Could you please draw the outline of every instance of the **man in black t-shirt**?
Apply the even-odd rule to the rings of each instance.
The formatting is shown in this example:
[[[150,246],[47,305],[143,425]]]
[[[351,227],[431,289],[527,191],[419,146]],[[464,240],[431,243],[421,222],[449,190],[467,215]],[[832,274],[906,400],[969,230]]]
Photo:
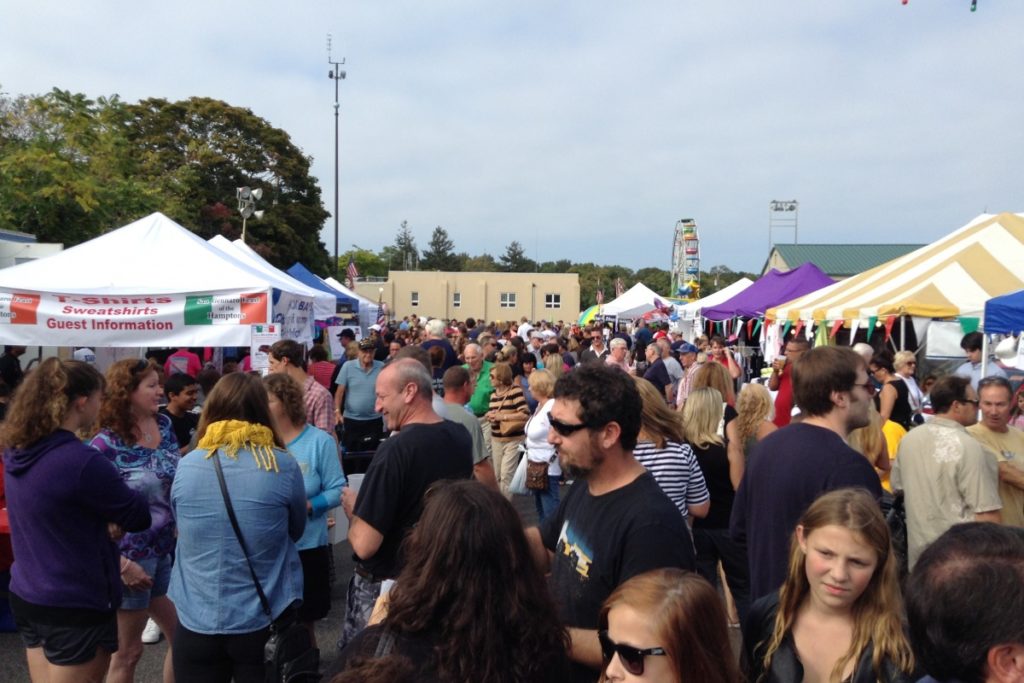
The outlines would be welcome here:
[[[779,589],[786,576],[791,536],[799,519],[812,502],[825,492],[846,487],[863,487],[879,499],[882,494],[880,479],[867,459],[848,445],[845,439],[851,430],[868,425],[873,390],[863,358],[849,348],[824,346],[803,353],[793,365],[792,382],[794,399],[804,417],[799,424],[790,424],[767,436],[754,447],[735,497],[730,523],[730,534],[735,541],[747,543],[752,602]]]
[[[340,650],[366,625],[375,602],[380,594],[382,581],[395,578],[401,569],[400,546],[405,536],[418,521],[422,511],[423,495],[435,481],[447,479],[468,479],[473,473],[472,442],[468,431],[460,425],[442,418],[433,411],[431,380],[423,365],[412,359],[404,358],[393,361],[382,369],[376,380],[376,411],[383,416],[387,429],[395,433],[380,445],[366,473],[358,495],[347,487],[342,491],[342,505],[350,523],[348,539],[354,551],[355,569],[349,585],[346,616],[338,646]]]
[[[190,375],[183,373],[175,373],[165,380],[164,392],[169,402],[158,410],[171,419],[173,430],[177,438],[181,455],[184,455],[191,450],[191,440],[198,426],[199,416],[192,412],[196,405],[198,396],[199,386],[196,380]]]
[[[603,663],[597,632],[600,607],[614,589],[629,578],[657,568],[676,567],[694,571],[695,559],[691,537],[682,516],[651,476],[632,454],[641,424],[641,399],[632,377],[603,363],[582,364],[556,383],[548,441],[555,446],[564,472],[575,480],[557,511],[540,526],[526,530],[533,558],[543,573],[550,573],[552,593],[558,603],[559,614],[571,637],[569,656],[573,662],[571,681],[596,681]]]

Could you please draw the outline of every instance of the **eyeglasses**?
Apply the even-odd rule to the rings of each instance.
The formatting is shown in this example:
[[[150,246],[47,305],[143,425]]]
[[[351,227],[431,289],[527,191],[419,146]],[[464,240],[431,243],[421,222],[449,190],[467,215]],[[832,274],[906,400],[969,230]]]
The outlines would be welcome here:
[[[605,665],[611,661],[613,655],[617,653],[623,666],[628,673],[635,676],[642,676],[644,672],[644,656],[667,656],[666,651],[660,647],[641,649],[626,645],[616,643],[609,638],[606,630],[599,630],[598,635]]]
[[[958,399],[959,402],[964,403],[968,403],[974,405],[975,407],[979,407],[980,401],[977,399],[971,399],[965,398],[963,399]]]
[[[549,415],[549,421],[550,425],[560,436],[567,437],[580,430],[589,427],[586,423],[569,424],[561,421]]]
[[[869,381],[864,383],[854,383],[853,387],[860,387],[864,389],[870,394],[873,394],[875,391],[875,385]]]

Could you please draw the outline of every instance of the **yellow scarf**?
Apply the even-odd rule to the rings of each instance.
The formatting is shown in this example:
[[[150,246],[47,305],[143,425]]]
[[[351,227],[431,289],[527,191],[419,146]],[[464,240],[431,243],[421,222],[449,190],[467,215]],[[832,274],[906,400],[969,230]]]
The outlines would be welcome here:
[[[208,425],[204,436],[198,443],[198,447],[208,451],[206,458],[210,458],[219,449],[232,458],[237,459],[238,449],[245,447],[250,450],[258,469],[279,472],[274,450],[275,446],[273,432],[268,427],[239,420],[223,420]]]

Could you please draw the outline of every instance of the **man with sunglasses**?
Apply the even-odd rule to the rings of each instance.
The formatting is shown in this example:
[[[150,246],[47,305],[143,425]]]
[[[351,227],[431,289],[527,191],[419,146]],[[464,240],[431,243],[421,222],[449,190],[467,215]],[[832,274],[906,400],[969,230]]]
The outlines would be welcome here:
[[[583,350],[580,355],[580,363],[591,363],[604,362],[609,353],[609,349],[605,346],[604,336],[601,328],[597,326],[593,326],[585,333],[590,341],[589,347]]]
[[[979,400],[970,378],[953,375],[940,378],[932,388],[930,395],[935,416],[925,424],[913,429],[901,440],[891,477],[893,492],[903,491],[908,533],[908,563],[911,570],[924,549],[953,525],[963,522],[980,521],[1001,522],[1002,501],[998,491],[999,473],[996,458],[968,433],[966,428],[976,423]]]
[[[641,423],[641,399],[632,377],[604,364],[587,363],[560,379],[556,385],[548,441],[555,447],[564,472],[575,480],[558,509],[539,526],[526,530],[535,562],[544,574],[550,573],[550,584],[571,639],[569,656],[573,662],[571,681],[596,681],[603,662],[597,633],[600,605],[618,585],[631,577],[656,568],[673,567],[694,571],[695,559],[690,533],[678,510],[633,455]]]
[[[809,505],[823,493],[843,487],[862,487],[881,499],[882,489],[878,475],[866,458],[846,443],[849,431],[868,425],[872,393],[865,362],[858,354],[846,347],[822,346],[804,352],[793,365],[793,397],[802,414],[801,422],[777,429],[754,446],[735,497],[730,520],[730,534],[735,542],[746,544],[750,577],[750,602],[778,590],[786,577],[791,537],[798,521]]]

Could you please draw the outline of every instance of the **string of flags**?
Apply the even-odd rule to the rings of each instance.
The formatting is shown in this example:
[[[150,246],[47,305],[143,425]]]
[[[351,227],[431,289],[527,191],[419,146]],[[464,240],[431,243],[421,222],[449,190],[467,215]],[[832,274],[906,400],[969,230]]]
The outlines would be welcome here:
[[[884,317],[880,320],[879,316],[870,316],[865,320],[855,319],[848,321],[841,319],[816,323],[809,320],[789,320],[767,321],[761,317],[744,319],[739,317],[721,321],[707,321],[707,332],[709,336],[717,335],[727,338],[738,336],[744,331],[747,340],[755,340],[766,325],[775,322],[782,326],[781,337],[786,338],[792,330],[794,338],[805,332],[808,339],[815,338],[819,343],[833,341],[844,326],[850,327],[850,340],[854,339],[862,324],[865,330],[867,341],[870,342],[877,329],[881,328],[886,342],[892,338],[895,322],[901,316],[893,314]],[[965,334],[975,331],[980,327],[980,318],[963,316],[956,318]]]

